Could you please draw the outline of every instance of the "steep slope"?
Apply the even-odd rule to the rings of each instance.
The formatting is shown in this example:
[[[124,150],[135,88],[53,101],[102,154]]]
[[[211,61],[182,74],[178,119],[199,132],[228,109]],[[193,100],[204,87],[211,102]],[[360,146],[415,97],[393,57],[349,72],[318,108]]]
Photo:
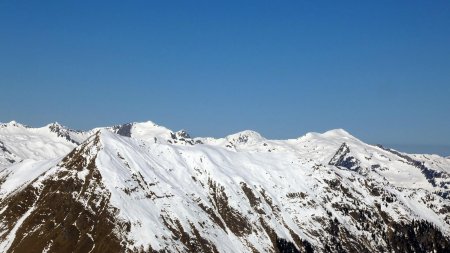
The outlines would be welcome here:
[[[0,172],[0,251],[11,252],[139,252],[374,252],[447,252],[450,248],[450,204],[447,185],[450,166],[445,158],[405,154],[382,147],[367,145],[343,130],[333,130],[323,134],[311,133],[297,139],[285,140],[267,140],[256,132],[246,131],[221,139],[203,138],[191,138],[147,122],[100,129],[68,154],[52,160],[14,164]]]
[[[13,121],[8,123],[0,124],[0,169],[25,159],[41,160],[46,159],[50,159],[63,156],[65,155],[82,142],[92,133],[88,132],[82,132],[71,130],[57,123],[52,123],[40,128],[32,128]]]
[[[101,176],[95,166],[96,148],[97,150],[100,135],[96,134],[70,153],[56,165],[46,170],[22,190],[8,197],[1,203],[2,227],[0,251],[5,252],[41,252],[45,251],[56,252],[116,252],[121,250],[120,242],[115,233],[121,230],[119,221],[113,221],[113,215],[117,210],[108,204],[109,194],[105,189],[101,181]]]

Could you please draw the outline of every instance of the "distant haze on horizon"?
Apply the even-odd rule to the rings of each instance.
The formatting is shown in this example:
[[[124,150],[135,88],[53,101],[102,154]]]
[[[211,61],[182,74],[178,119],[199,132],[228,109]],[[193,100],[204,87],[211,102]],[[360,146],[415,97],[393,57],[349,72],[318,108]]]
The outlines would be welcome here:
[[[150,120],[174,130],[186,129],[194,136],[220,137],[247,129],[254,130],[271,139],[295,138],[309,132],[323,132],[341,127],[367,143],[381,144],[411,153],[436,153],[450,156],[450,1],[316,1],[312,2],[300,1],[232,1],[222,2],[199,1],[194,4],[184,1],[92,1],[0,2],[0,122],[15,121],[35,127],[56,121],[75,129],[87,129],[136,121]]]
[[[403,152],[407,153],[418,154],[436,154],[445,157],[450,157],[450,145],[429,145],[399,144],[384,144],[384,146]]]

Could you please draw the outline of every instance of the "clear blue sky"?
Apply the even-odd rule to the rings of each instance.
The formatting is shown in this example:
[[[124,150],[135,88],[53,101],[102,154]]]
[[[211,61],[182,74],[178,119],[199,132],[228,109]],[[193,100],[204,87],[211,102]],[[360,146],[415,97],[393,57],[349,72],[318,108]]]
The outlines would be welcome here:
[[[367,142],[388,144],[442,146],[441,153],[450,152],[450,1],[222,1],[94,1],[18,1],[6,0],[0,2],[0,121],[16,120],[36,127],[56,120],[73,128],[83,129],[132,121],[150,120],[173,129],[185,128],[195,136],[221,136],[244,129],[253,129],[270,138],[296,137],[310,131],[323,131],[334,128],[343,128]]]

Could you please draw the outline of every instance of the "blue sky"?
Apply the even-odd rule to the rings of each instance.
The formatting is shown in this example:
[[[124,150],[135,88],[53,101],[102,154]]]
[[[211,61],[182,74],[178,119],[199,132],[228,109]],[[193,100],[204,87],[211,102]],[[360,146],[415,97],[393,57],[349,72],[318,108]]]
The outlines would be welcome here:
[[[436,152],[450,154],[450,1],[430,1],[122,1],[0,1],[0,122],[14,120],[35,126],[57,121],[74,128],[83,129],[132,121],[150,120],[176,130],[183,127],[196,136],[220,136],[246,129],[253,129],[270,138],[296,137],[310,131],[324,131],[334,128],[343,128],[367,142],[440,148]]]

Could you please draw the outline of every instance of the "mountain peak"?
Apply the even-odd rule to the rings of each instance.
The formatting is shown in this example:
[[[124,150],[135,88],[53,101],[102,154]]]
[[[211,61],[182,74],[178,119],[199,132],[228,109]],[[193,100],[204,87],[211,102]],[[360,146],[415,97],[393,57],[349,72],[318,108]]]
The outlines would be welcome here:
[[[355,138],[355,137],[345,130],[341,128],[337,128],[339,129],[334,129],[324,132],[326,133],[321,134],[326,137],[338,137],[343,138],[341,137],[351,138]]]
[[[124,136],[131,137],[132,133],[131,132],[139,133],[160,132],[170,132],[172,131],[162,126],[160,126],[151,121],[146,121],[144,122],[132,122],[114,126],[112,128],[113,132],[117,133]]]
[[[141,140],[153,143],[185,144],[193,145],[194,143],[187,131],[182,130],[175,132],[163,126],[158,125],[151,121],[147,121],[143,122],[136,122],[119,125],[109,128],[113,132],[123,136],[130,137]]]
[[[265,138],[261,136],[262,135],[257,132],[252,130],[246,130],[233,134],[227,136],[226,139],[232,142],[243,143],[248,143],[250,144],[255,143],[266,140]]]
[[[10,127],[26,127],[26,126],[14,120],[11,121],[7,123],[3,123],[3,126]]]
[[[344,129],[338,128],[339,129],[334,129],[327,131],[323,133],[311,132],[307,133],[303,136],[299,137],[299,139],[307,140],[314,139],[326,139],[332,141],[332,140],[340,142],[344,142],[349,139],[357,140],[357,138],[352,135]]]
[[[58,133],[65,132],[69,131],[69,128],[66,127],[57,122],[52,122],[54,123],[47,124],[45,127],[50,129],[53,133],[54,132]]]
[[[47,123],[47,127],[53,126],[58,127],[65,127],[58,122],[56,121],[48,124]]]
[[[155,127],[156,125],[156,127],[159,126],[159,125],[152,121],[150,120],[146,120],[148,121],[137,122],[133,122],[133,124],[138,124],[142,125],[151,126]]]
[[[365,252],[386,252],[396,248],[401,252],[412,252],[410,245],[418,245],[416,251],[447,252],[450,247],[450,224],[448,217],[450,175],[448,160],[430,156],[411,156],[391,150],[380,149],[356,140],[346,130],[338,129],[321,134],[309,133],[304,140],[267,140],[255,131],[247,130],[218,139],[205,140],[204,145],[197,145],[197,139],[191,139],[185,131],[174,132],[150,122],[124,124],[116,127],[99,128],[82,134],[78,146],[48,133],[48,128],[0,129],[0,162],[14,157],[9,154],[21,154],[21,162],[1,163],[0,176],[0,213],[3,224],[0,228],[0,252],[27,252],[31,247],[36,251],[69,252],[79,249],[84,252],[151,252],[156,251],[185,252],[310,252],[337,252],[359,249]],[[410,240],[411,244],[399,244],[399,242]]]

